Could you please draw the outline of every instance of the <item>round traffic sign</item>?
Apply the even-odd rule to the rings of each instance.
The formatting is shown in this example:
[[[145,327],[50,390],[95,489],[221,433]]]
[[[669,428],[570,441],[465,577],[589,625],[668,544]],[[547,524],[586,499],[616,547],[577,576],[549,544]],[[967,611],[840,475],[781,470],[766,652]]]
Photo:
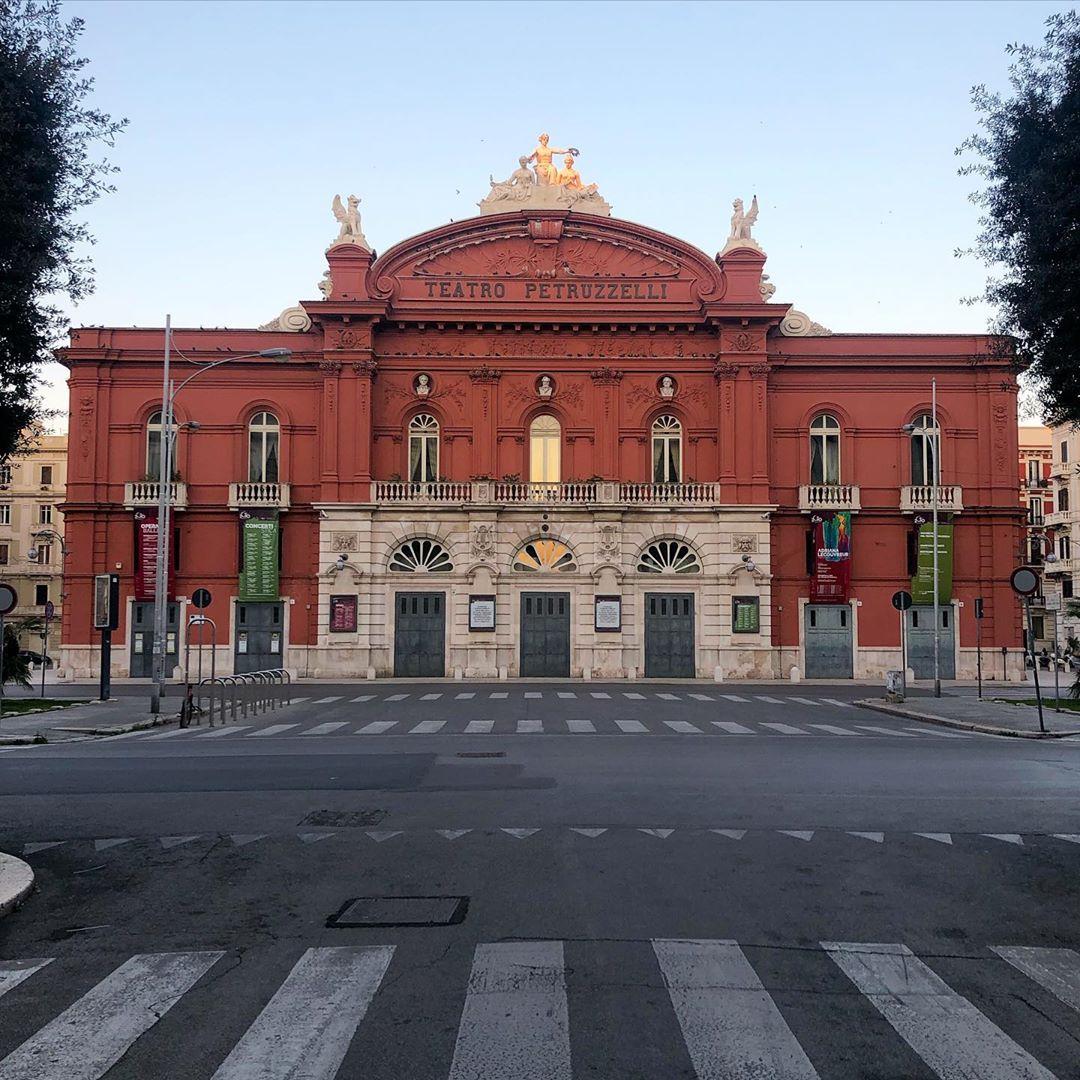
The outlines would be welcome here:
[[[211,592],[205,588],[198,588],[193,593],[191,599],[192,606],[199,609],[203,609],[209,606],[212,600]]]
[[[899,611],[906,611],[913,605],[913,597],[911,593],[903,590],[899,590],[892,595],[891,602],[893,607]]]
[[[1014,591],[1023,596],[1030,596],[1037,591],[1039,584],[1038,574],[1026,567],[1020,567],[1011,573],[1010,582]]]
[[[53,601],[49,600],[44,604],[44,617],[47,619],[52,619],[55,614],[55,606]]]
[[[18,602],[17,594],[14,588],[6,584],[0,584],[0,615],[7,615],[17,606]]]

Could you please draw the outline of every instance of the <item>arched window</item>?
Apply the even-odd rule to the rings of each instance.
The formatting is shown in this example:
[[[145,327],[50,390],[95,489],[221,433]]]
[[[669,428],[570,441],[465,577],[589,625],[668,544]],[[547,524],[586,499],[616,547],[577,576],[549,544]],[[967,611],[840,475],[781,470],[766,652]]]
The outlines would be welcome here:
[[[577,568],[572,550],[561,541],[549,539],[538,539],[526,543],[516,554],[512,564],[512,570],[520,572],[575,572]]]
[[[437,480],[439,473],[439,424],[431,414],[422,413],[413,417],[409,424],[409,479],[413,482],[431,482]]]
[[[157,411],[148,418],[146,432],[146,470],[147,478],[152,481],[158,480],[161,466],[161,454],[163,426],[163,419],[161,411]],[[176,461],[172,460],[172,470],[175,476],[176,468]],[[172,430],[174,437],[176,432],[175,421]]]
[[[911,423],[911,469],[912,485],[932,485],[939,479],[938,474],[940,464],[938,459],[939,451],[940,431],[934,425],[933,417],[924,413]]]
[[[255,414],[249,424],[249,458],[248,481],[260,483],[277,483],[279,479],[279,459],[280,427],[277,417],[272,413],[263,411]]]
[[[530,426],[530,469],[529,478],[531,483],[548,484],[556,484],[560,482],[561,427],[555,416],[545,414],[536,417]]]
[[[397,572],[451,572],[454,568],[449,554],[440,542],[424,538],[418,538],[404,542],[394,553],[389,562],[389,570]]]
[[[836,417],[829,414],[819,414],[812,422],[810,428],[810,484],[840,484],[840,424]]]
[[[637,569],[639,573],[662,574],[696,574],[702,571],[700,560],[696,552],[687,544],[680,540],[667,539],[652,542],[644,549],[639,556]]]
[[[652,447],[653,483],[677,483],[681,482],[681,447],[682,427],[678,419],[670,415],[665,415],[656,419],[652,426]]]

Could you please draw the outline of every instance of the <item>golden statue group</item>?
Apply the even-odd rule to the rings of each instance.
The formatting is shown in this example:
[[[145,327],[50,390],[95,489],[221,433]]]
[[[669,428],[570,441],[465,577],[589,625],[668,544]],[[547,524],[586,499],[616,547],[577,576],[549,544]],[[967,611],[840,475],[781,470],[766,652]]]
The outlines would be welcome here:
[[[545,133],[539,136],[538,143],[530,155],[519,157],[519,166],[507,180],[499,182],[490,177],[490,193],[479,205],[483,213],[505,212],[506,207],[498,207],[493,204],[512,202],[559,208],[573,207],[582,204],[579,208],[591,213],[610,214],[610,206],[599,196],[596,183],[586,185],[574,164],[579,151],[574,146],[563,149],[550,146],[550,136]],[[564,155],[562,168],[557,167],[554,160],[556,155]]]

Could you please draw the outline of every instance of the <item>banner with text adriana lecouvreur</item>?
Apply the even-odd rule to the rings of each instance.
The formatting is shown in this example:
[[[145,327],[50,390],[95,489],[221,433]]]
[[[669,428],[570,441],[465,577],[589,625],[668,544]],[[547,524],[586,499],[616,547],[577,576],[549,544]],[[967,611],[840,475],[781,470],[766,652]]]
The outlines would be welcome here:
[[[279,524],[277,510],[241,511],[243,561],[239,584],[239,600],[248,602],[275,601],[279,599]]]
[[[847,511],[815,513],[812,517],[814,550],[813,569],[810,582],[810,602],[816,604],[842,604],[848,601],[851,572],[851,513]]]

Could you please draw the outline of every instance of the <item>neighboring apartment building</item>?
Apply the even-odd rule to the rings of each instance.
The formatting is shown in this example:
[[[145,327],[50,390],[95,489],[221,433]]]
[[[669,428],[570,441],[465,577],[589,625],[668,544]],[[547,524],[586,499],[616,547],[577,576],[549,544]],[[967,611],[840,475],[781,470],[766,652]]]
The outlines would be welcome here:
[[[1019,456],[1020,504],[1026,514],[1027,525],[1024,550],[1021,561],[1045,574],[1042,591],[1035,599],[1032,606],[1032,621],[1037,652],[1045,648],[1052,651],[1054,643],[1054,628],[1045,606],[1045,595],[1048,589],[1053,592],[1053,576],[1056,566],[1052,559],[1048,562],[1046,557],[1055,547],[1054,530],[1048,527],[1048,522],[1055,509],[1054,494],[1051,488],[1052,454],[1052,434],[1050,429],[1042,425],[1024,426],[1019,426]]]
[[[1046,587],[1048,606],[1059,609],[1060,613],[1054,612],[1059,621],[1058,628],[1063,645],[1071,637],[1080,637],[1080,619],[1068,617],[1064,610],[1069,600],[1074,599],[1074,581],[1080,572],[1080,553],[1077,548],[1077,507],[1080,502],[1080,430],[1070,425],[1062,425],[1052,429],[1052,461],[1050,477],[1053,506],[1046,519],[1047,527],[1053,531],[1055,550],[1058,560],[1047,573]]]
[[[49,626],[48,656],[59,656],[63,570],[64,526],[59,507],[64,501],[67,476],[68,435],[45,435],[37,438],[29,452],[9,458],[0,468],[0,579],[17,591],[19,604],[8,619],[19,620],[43,616],[46,602],[55,604],[55,616]],[[43,651],[40,632],[20,633],[20,645],[37,653]]]

